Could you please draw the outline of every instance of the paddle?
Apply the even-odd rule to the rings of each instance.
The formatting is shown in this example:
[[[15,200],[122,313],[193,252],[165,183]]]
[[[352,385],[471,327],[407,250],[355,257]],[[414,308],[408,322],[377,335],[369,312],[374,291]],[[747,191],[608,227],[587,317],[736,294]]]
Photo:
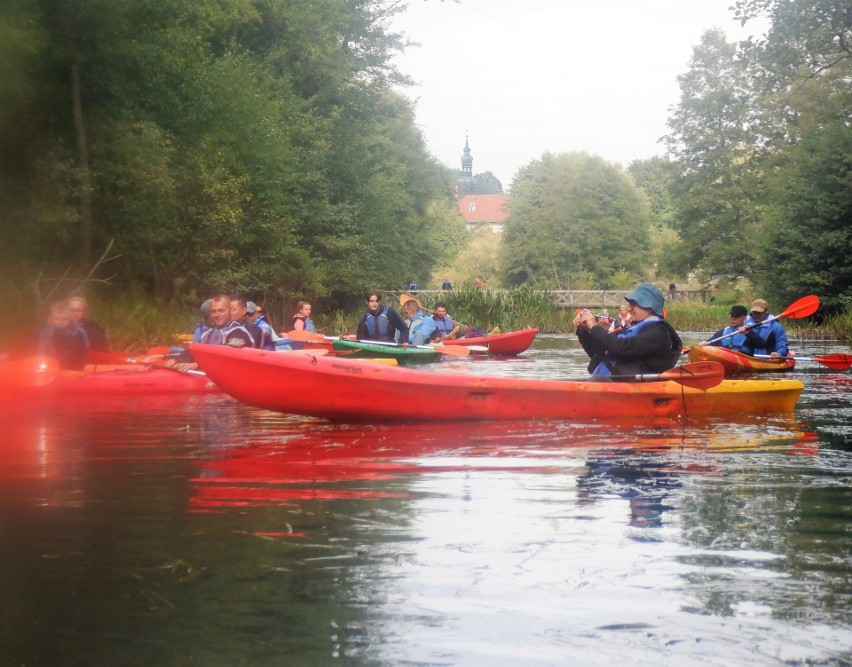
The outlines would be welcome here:
[[[47,385],[58,376],[61,369],[58,361],[48,357],[29,357],[0,364],[0,386],[19,388],[33,388]]]
[[[308,332],[304,330],[293,330],[286,333],[286,337],[299,342],[318,342],[339,340],[338,338],[317,333]],[[409,348],[418,349],[424,349],[438,352],[442,354],[453,356],[465,357],[470,355],[470,350],[464,346],[446,346],[410,345]],[[396,343],[384,341],[365,340],[361,342],[373,345],[379,345],[398,348],[402,347]]]
[[[792,304],[786,309],[777,315],[769,317],[761,321],[746,325],[750,329],[769,322],[782,318],[798,319],[810,316],[819,308],[820,301],[818,296],[814,295],[810,295],[801,298]],[[708,345],[738,334],[739,330],[718,337],[707,342]]]
[[[661,373],[629,375],[608,376],[612,379],[618,380],[649,381],[673,381],[688,387],[700,389],[707,389],[717,386],[724,378],[724,367],[719,362],[697,362],[675,367]]]
[[[148,364],[152,363],[152,357],[164,357],[169,355],[170,347],[153,347],[143,354],[132,354],[128,357],[128,353],[104,352],[93,350],[89,350],[87,355],[89,360],[94,363],[111,364]]]
[[[846,370],[852,367],[852,355],[840,353],[811,357],[803,356],[772,357],[771,355],[760,354],[752,355],[757,358],[789,360],[815,362],[836,370]]]

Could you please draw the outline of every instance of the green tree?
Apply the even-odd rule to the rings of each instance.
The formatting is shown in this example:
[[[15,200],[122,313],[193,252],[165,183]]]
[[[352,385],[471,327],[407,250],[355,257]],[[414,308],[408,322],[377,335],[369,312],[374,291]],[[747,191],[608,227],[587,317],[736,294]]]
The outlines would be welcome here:
[[[472,193],[479,194],[503,194],[503,187],[501,182],[491,171],[487,171],[473,175],[473,188]]]
[[[759,280],[776,303],[788,303],[805,294],[816,293],[821,296],[824,309],[834,313],[852,306],[849,288],[852,283],[852,260],[848,251],[852,246],[852,133],[845,122],[836,121],[829,124],[823,124],[804,136],[799,144],[786,152],[783,167],[773,174],[771,188],[776,194],[767,214],[765,249],[759,264]]]
[[[515,179],[504,232],[501,258],[506,284],[519,285],[529,281],[541,287],[568,288],[569,275],[592,274],[603,288],[611,275],[620,269],[629,271],[638,277],[647,274],[654,259],[648,257],[651,213],[646,198],[621,168],[584,153],[548,154],[521,169]]]
[[[681,260],[672,267],[682,274],[696,268],[706,278],[752,277],[758,248],[755,238],[757,224],[760,220],[761,168],[755,148],[752,126],[756,123],[755,109],[742,62],[737,59],[735,46],[725,41],[722,31],[712,29],[703,35],[700,45],[695,48],[688,72],[679,77],[681,92],[680,102],[667,123],[672,132],[666,137],[670,155],[677,164],[679,172],[672,188],[676,211],[675,226],[682,239],[674,254]]]
[[[633,161],[629,164],[627,170],[649,201],[652,215],[651,222],[651,245],[652,255],[657,258],[657,274],[667,276],[676,275],[684,279],[688,271],[679,260],[679,249],[682,241],[675,228],[675,206],[672,196],[672,188],[677,175],[677,165],[664,157],[657,156],[644,160]]]

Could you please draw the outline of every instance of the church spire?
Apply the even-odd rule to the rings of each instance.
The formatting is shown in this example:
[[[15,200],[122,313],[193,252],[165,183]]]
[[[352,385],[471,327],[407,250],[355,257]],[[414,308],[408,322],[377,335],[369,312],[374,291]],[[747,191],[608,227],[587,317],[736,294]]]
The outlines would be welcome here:
[[[473,186],[472,164],[473,160],[469,143],[469,133],[465,134],[465,145],[463,150],[463,154],[461,158],[461,173],[458,184],[458,196],[462,197],[468,194],[472,194]]]

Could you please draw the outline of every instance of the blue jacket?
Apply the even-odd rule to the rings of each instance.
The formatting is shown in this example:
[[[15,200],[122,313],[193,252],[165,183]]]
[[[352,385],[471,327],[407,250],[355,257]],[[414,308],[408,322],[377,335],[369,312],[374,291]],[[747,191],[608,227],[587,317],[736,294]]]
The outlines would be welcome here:
[[[413,345],[423,345],[427,343],[438,336],[435,335],[438,328],[436,323],[431,317],[427,317],[421,309],[411,318],[409,328],[408,336],[409,342]]]

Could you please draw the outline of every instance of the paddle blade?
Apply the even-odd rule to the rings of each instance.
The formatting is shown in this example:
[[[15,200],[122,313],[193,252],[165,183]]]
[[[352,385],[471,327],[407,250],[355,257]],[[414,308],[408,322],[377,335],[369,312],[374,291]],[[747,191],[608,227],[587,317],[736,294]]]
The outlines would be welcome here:
[[[852,367],[852,355],[838,353],[828,355],[813,357],[813,361],[835,370],[846,370]]]
[[[322,342],[327,339],[332,339],[331,337],[327,337],[322,334],[311,332],[304,330],[292,330],[287,332],[286,337],[298,342]]]
[[[471,353],[470,349],[466,346],[454,345],[449,345],[445,346],[439,344],[431,347],[442,354],[451,356],[466,357],[470,355]]]
[[[819,308],[820,302],[819,297],[815,295],[810,295],[801,298],[792,304],[778,315],[779,318],[790,318],[795,319],[807,317],[813,314]]]
[[[724,367],[718,362],[708,361],[710,362],[701,362],[691,363],[676,367],[664,372],[659,375],[659,380],[668,380],[677,382],[685,386],[701,389],[708,389],[716,386],[721,383],[724,378]]]

